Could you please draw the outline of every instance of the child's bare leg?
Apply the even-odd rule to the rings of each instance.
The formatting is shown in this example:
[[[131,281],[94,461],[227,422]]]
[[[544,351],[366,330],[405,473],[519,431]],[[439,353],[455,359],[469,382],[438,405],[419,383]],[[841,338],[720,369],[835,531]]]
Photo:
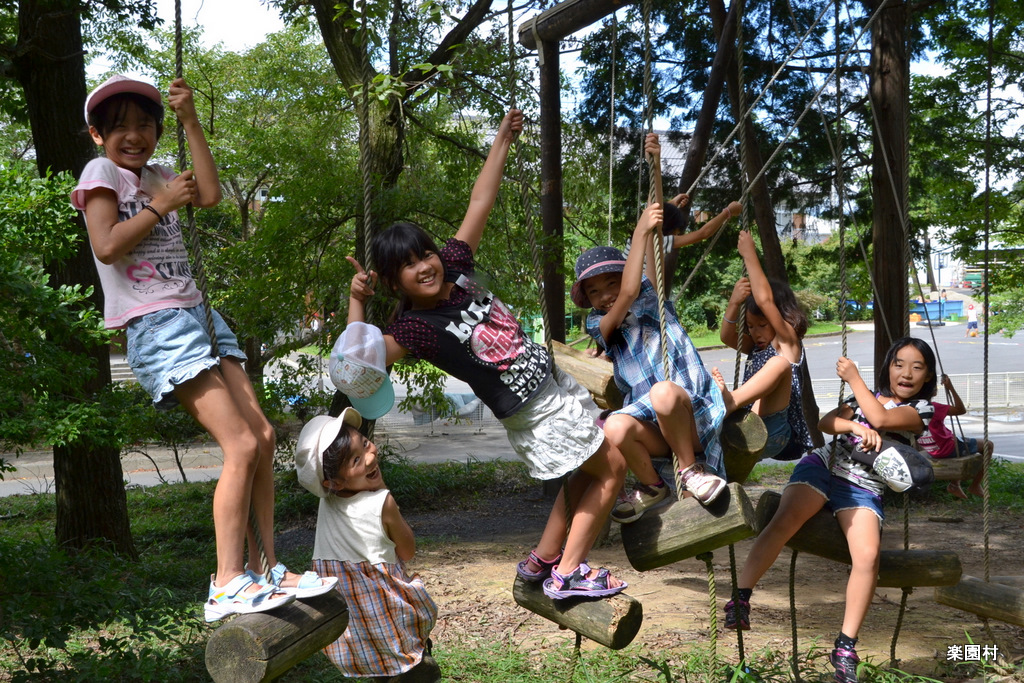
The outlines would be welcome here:
[[[961,482],[957,480],[952,480],[947,485],[947,492],[954,496],[956,498],[966,500],[967,496],[961,488]]]
[[[217,557],[216,586],[223,586],[243,572],[243,544],[246,534],[253,482],[258,465],[258,441],[232,396],[227,382],[219,369],[212,369],[175,388],[175,394],[183,406],[211,435],[221,447],[224,458],[222,471],[215,490],[213,505]],[[258,591],[258,587],[250,587],[251,591]]]
[[[534,551],[543,560],[553,560],[562,553],[562,548],[566,541],[567,529],[566,505],[564,496],[566,487],[561,486],[553,504],[542,535]],[[592,476],[582,470],[578,470],[569,477],[568,486],[573,509],[575,510],[583,494],[592,484]],[[527,568],[534,572],[542,569],[531,560],[528,560]]]
[[[852,564],[846,591],[846,604],[842,629],[842,633],[856,639],[870,606],[876,583],[879,564],[880,532],[879,521],[874,512],[866,508],[856,508],[838,512],[836,517],[847,539],[852,560]]]
[[[670,452],[674,452],[679,462],[680,469],[695,464],[695,452],[701,448],[693,415],[693,407],[689,394],[680,386],[670,381],[662,381],[654,385],[650,392],[651,403],[658,418],[658,426]]]
[[[572,572],[587,558],[614,504],[625,477],[626,465],[622,455],[605,441],[597,452],[579,468],[589,476],[590,480],[573,511],[572,522],[557,571],[564,575]],[[609,587],[621,586],[621,581],[610,576]]]
[[[785,544],[803,525],[809,519],[825,505],[825,497],[806,484],[786,486],[777,511],[765,529],[760,532],[749,552],[737,581],[737,588],[746,589],[753,589],[762,576],[774,563]]]
[[[972,495],[983,497],[982,482],[984,474],[984,468],[974,477],[968,489]],[[981,447],[980,452],[985,456],[986,460],[990,460],[994,451],[994,443],[983,439],[980,443]]]
[[[789,405],[791,391],[792,371],[789,361],[781,356],[775,356],[768,360],[762,368],[749,379],[726,395],[724,379],[716,367],[712,369],[712,377],[721,390],[729,413],[739,408],[760,401],[754,408],[759,415],[766,416],[785,409]]]
[[[611,445],[619,450],[625,460],[627,466],[639,482],[648,486],[659,484],[662,480],[651,462],[651,453],[664,453],[667,445],[654,424],[644,423],[626,414],[612,414],[607,419],[604,428],[606,438]]]

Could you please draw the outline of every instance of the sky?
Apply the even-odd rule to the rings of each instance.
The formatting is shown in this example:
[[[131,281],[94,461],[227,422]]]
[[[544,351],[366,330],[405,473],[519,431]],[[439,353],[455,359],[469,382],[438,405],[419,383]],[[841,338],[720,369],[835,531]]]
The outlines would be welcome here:
[[[283,29],[284,25],[276,9],[262,4],[257,0],[181,0],[182,25],[186,27],[203,27],[203,43],[210,46],[220,43],[228,50],[237,52],[250,48],[263,41],[266,35]],[[175,0],[156,0],[157,13],[164,21],[165,28],[173,29]],[[110,64],[100,56],[90,63],[88,72],[91,77],[96,77],[111,70]]]

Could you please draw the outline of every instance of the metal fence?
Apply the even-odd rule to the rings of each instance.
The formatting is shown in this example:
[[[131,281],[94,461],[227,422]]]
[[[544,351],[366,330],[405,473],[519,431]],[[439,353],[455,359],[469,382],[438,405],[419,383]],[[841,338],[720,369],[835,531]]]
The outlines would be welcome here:
[[[1024,407],[1024,372],[990,372],[988,376],[989,409],[1020,408]],[[984,374],[969,374],[949,375],[955,389],[969,411],[979,411],[983,410],[985,382]],[[838,377],[830,379],[813,379],[812,384],[816,400],[823,413],[828,411],[838,401],[840,385]],[[942,402],[946,401],[944,389],[940,385],[935,400]],[[873,376],[869,368],[862,368],[862,374],[865,378]],[[852,395],[847,385],[843,390],[845,399]]]
[[[407,413],[394,409],[377,423],[385,432],[404,433],[417,432],[425,436],[456,433],[466,434],[501,425],[489,409],[480,402],[470,400],[460,405],[459,418],[439,418],[436,413],[427,412]],[[989,373],[989,408],[996,411],[1008,408],[1024,409],[1024,372]],[[980,374],[949,375],[955,388],[969,411],[981,411],[983,407],[984,375]],[[815,397],[822,415],[836,406],[839,396],[840,382],[838,378],[811,379]],[[944,391],[940,385],[936,400],[945,402]],[[862,368],[865,377],[874,376],[870,368]],[[849,387],[844,386],[844,398],[849,398],[852,394]]]

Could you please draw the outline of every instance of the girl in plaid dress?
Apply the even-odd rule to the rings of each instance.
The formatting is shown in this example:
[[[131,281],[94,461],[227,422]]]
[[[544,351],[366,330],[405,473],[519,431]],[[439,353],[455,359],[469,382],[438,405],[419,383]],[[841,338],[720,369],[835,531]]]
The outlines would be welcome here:
[[[635,489],[619,498],[611,517],[621,523],[632,522],[667,496],[668,487],[654,469],[650,457],[676,453],[686,489],[704,505],[713,502],[725,487],[725,481],[717,473],[723,471],[720,431],[726,412],[722,397],[680,322],[670,301],[665,304],[668,352],[672,376],[665,377],[656,288],[649,279],[654,261],[652,233],[663,219],[661,205],[653,204],[646,209],[633,232],[632,245],[646,245],[646,249],[633,248],[627,258],[613,247],[595,247],[581,255],[576,264],[577,280],[571,291],[572,301],[582,308],[593,307],[586,323],[587,330],[614,363],[614,378],[623,395],[623,408],[608,415],[604,428],[607,440],[621,451],[637,480]],[[716,228],[741,208],[736,202],[711,220]],[[643,274],[646,250],[648,276]],[[698,462],[697,453],[701,453],[703,462]]]
[[[343,635],[323,651],[346,677],[396,677],[418,666],[426,681],[429,672],[440,673],[430,654],[429,634],[437,619],[437,608],[417,574],[410,575],[403,564],[415,555],[415,538],[381,476],[376,446],[358,431],[363,419],[355,409],[347,407],[339,417],[317,416],[307,423],[300,434],[295,458],[299,482],[320,499],[312,566],[320,576],[335,577],[348,605],[349,623]]]

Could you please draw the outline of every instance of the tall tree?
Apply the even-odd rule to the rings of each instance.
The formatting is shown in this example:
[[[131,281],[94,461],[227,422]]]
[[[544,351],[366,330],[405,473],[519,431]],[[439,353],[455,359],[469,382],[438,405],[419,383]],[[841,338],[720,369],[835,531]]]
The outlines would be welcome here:
[[[77,177],[95,152],[92,142],[83,132],[82,109],[86,94],[84,54],[81,19],[87,6],[65,0],[21,0],[17,7],[17,39],[8,56],[24,95],[40,175],[68,171]],[[57,501],[56,534],[57,542],[76,549],[99,541],[128,556],[136,556],[129,524],[118,447],[92,437],[88,424],[77,437],[55,445],[53,451]],[[97,276],[87,239],[81,239],[73,256],[64,261],[51,261],[45,265],[55,285],[82,285],[95,288],[94,303],[102,310]],[[110,383],[108,346],[85,344],[79,339],[67,339],[68,350],[92,368],[92,374],[81,387],[77,399],[84,404],[95,402],[99,392]],[[149,2],[125,3],[110,1],[105,9],[122,14],[149,6]],[[77,232],[84,237],[86,231],[81,217],[76,217]]]

